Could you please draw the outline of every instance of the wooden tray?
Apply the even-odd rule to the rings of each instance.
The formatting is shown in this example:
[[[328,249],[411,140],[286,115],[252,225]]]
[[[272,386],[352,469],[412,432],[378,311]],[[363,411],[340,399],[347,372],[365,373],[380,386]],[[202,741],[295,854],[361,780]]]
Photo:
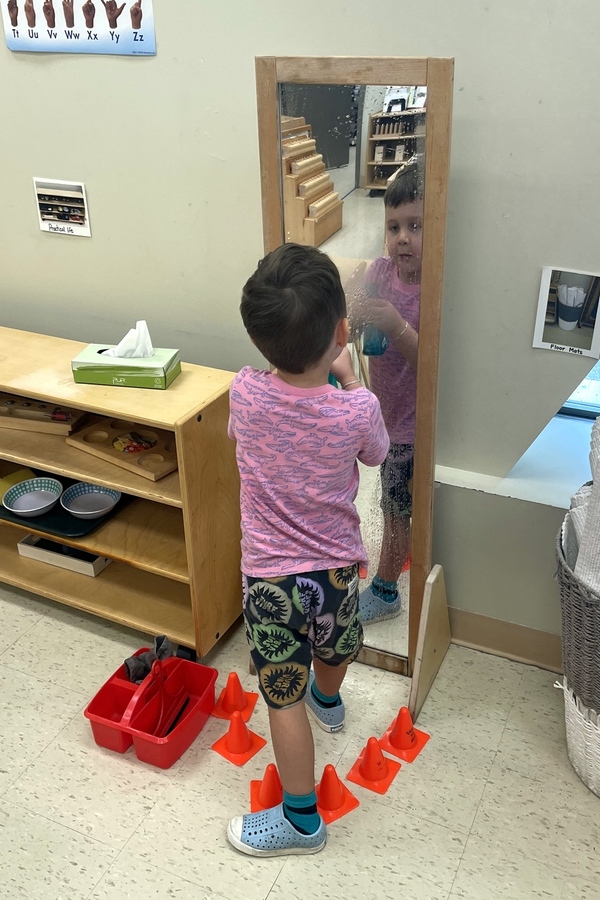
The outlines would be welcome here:
[[[86,414],[84,411],[61,406],[56,404],[0,392],[0,427],[21,430],[68,435],[76,428]]]
[[[156,481],[177,469],[177,460],[174,433],[152,427],[139,425],[133,422],[109,418],[95,417],[91,424],[66,438],[68,444],[151,480]],[[120,449],[132,436],[141,438],[137,443],[143,448],[136,452],[130,452]]]

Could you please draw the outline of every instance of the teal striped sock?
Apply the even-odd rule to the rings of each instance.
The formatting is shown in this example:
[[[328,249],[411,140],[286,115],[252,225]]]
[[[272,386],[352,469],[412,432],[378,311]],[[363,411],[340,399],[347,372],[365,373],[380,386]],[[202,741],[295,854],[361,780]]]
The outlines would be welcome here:
[[[340,705],[341,701],[340,695],[338,691],[334,696],[328,696],[322,693],[317,687],[314,681],[311,686],[311,692],[313,697],[320,706],[324,708],[332,708]]]
[[[294,795],[284,791],[283,808],[283,813],[286,819],[302,834],[314,834],[320,826],[321,818],[317,810],[316,790],[314,790],[309,793],[304,795]]]
[[[392,603],[397,599],[398,595],[397,582],[390,582],[383,580],[380,576],[376,575],[371,584],[372,593],[381,600],[388,603]]]

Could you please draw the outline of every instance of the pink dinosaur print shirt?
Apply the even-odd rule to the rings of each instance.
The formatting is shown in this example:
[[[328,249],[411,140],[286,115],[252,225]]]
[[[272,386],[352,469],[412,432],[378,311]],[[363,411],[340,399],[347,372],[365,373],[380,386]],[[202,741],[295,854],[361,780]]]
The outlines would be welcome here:
[[[360,520],[354,504],[359,484],[358,460],[369,466],[379,465],[386,458],[389,442],[377,398],[363,387],[349,392],[329,385],[309,388],[293,387],[269,371],[244,367],[233,380],[230,393],[229,436],[237,441],[236,452],[241,481],[242,553],[242,572],[252,577],[272,577],[368,562],[360,533]]]

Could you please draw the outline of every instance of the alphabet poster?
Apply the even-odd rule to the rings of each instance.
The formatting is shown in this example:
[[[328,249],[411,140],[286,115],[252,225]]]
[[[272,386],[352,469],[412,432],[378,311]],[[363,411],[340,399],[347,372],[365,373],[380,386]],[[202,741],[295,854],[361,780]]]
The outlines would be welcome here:
[[[129,0],[125,3],[119,3],[113,0],[67,0],[0,0],[7,44],[8,49],[16,51],[87,53],[148,56],[156,54],[156,45],[152,4],[152,0]]]

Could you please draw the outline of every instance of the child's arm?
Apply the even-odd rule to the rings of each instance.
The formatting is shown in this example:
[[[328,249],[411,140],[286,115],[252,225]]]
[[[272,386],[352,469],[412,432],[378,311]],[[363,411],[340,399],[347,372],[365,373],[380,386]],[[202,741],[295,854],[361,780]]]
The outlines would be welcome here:
[[[369,428],[366,434],[364,444],[358,456],[359,461],[368,466],[376,466],[381,464],[386,457],[389,450],[390,442],[388,434],[382,416],[379,402],[375,396],[371,394],[369,405]]]
[[[360,381],[356,376],[353,369],[351,357],[348,348],[344,347],[338,356],[331,365],[331,371],[341,386],[345,390],[352,390],[362,386]]]

